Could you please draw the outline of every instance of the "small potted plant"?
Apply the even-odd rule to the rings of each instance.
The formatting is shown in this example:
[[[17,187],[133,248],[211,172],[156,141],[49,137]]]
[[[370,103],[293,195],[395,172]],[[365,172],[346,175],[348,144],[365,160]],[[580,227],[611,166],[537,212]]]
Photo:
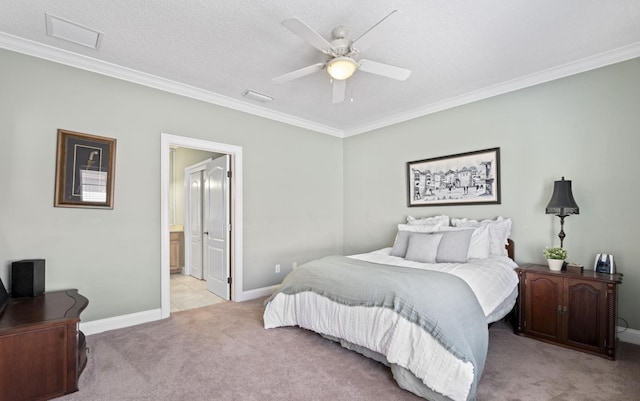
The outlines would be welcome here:
[[[547,260],[550,270],[555,271],[560,271],[567,256],[567,251],[560,247],[547,247],[544,251],[544,256]]]

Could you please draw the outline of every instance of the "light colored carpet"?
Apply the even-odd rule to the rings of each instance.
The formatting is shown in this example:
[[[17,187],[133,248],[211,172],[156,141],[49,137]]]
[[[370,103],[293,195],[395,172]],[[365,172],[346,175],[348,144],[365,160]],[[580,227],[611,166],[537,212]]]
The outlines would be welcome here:
[[[640,346],[628,343],[618,342],[617,358],[614,362],[601,357],[566,349],[515,335],[510,325],[501,321],[490,328],[490,339],[488,355],[481,381],[478,388],[478,401],[499,400],[517,401],[540,400],[567,401],[598,401],[602,400],[619,401],[640,401]]]
[[[415,396],[397,387],[388,368],[310,332],[298,328],[264,329],[262,325],[262,299],[241,303],[223,303],[173,314],[170,319],[86,337],[91,350],[87,367],[80,379],[80,392],[58,398],[62,401],[135,401],[194,400],[350,400],[421,400]],[[523,400],[640,400],[640,346],[621,343],[617,361],[609,361],[602,358],[568,350],[514,335],[507,323],[497,323],[490,330],[490,347],[484,374],[478,389],[478,401]]]

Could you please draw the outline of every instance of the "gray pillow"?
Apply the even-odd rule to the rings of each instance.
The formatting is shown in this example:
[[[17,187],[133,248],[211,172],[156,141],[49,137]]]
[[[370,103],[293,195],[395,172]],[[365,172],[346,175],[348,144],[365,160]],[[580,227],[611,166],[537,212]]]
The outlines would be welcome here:
[[[466,263],[468,259],[468,251],[473,229],[468,230],[452,231],[444,232],[438,247],[436,258],[436,263]]]
[[[405,259],[425,263],[435,263],[439,245],[443,237],[443,234],[435,233],[424,234],[418,233],[413,233],[409,237]]]
[[[406,254],[407,250],[409,237],[412,232],[408,231],[398,231],[394,245],[390,253],[391,256],[401,257],[404,258]]]

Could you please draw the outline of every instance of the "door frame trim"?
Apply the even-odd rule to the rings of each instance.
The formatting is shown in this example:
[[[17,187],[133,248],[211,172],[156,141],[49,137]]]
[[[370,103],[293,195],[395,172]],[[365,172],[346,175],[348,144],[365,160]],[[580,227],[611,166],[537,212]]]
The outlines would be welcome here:
[[[170,314],[170,306],[169,229],[169,205],[170,169],[169,156],[171,146],[182,147],[231,155],[231,169],[233,173],[231,179],[231,223],[232,227],[231,236],[231,274],[232,278],[231,301],[238,302],[248,299],[243,291],[243,245],[242,241],[243,223],[243,170],[242,147],[193,138],[179,136],[161,132],[161,164],[160,168],[161,190],[161,222],[160,229],[161,251],[161,318],[168,318]]]

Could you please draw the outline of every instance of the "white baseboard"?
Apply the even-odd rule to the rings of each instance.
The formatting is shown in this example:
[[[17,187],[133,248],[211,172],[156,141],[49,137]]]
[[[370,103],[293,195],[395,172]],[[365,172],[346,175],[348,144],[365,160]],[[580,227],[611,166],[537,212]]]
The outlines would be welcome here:
[[[80,322],[80,328],[86,335],[90,335],[112,330],[123,328],[154,321],[161,320],[161,309],[155,309],[136,313],[88,322]],[[262,297],[271,295],[278,285],[276,285],[243,292],[234,302],[246,301]],[[617,326],[617,336],[620,341],[640,345],[640,330],[631,329]]]
[[[161,319],[161,309],[155,309],[121,316],[86,322],[80,322],[80,330],[86,335],[90,335],[112,330],[123,328],[159,320]]]
[[[80,329],[86,335],[90,335],[150,322],[162,319],[161,309],[155,309],[121,316],[86,322],[80,322]],[[277,287],[277,285],[265,287],[248,291],[244,291],[235,298],[233,302],[241,302],[271,295]]]
[[[275,290],[279,286],[274,284],[273,286],[265,287],[252,290],[248,291],[244,291],[240,294],[234,299],[235,302],[239,302],[246,301],[254,299],[271,295]]]
[[[617,326],[617,336],[619,340],[625,342],[640,345],[640,330],[631,329]]]

